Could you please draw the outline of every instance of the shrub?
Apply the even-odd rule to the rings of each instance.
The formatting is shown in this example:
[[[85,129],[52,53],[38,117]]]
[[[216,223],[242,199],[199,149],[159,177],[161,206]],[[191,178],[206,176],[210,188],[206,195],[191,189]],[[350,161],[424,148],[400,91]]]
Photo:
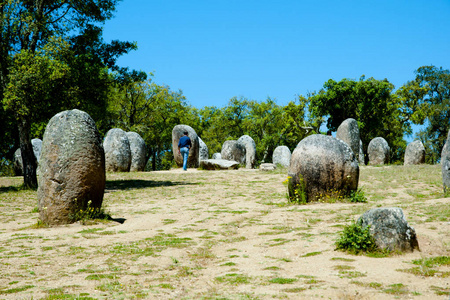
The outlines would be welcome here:
[[[370,233],[370,226],[363,227],[361,222],[352,222],[351,224],[346,226],[341,234],[339,238],[336,242],[336,250],[340,250],[348,252],[354,254],[358,254],[361,252],[376,252],[378,250],[373,237]]]

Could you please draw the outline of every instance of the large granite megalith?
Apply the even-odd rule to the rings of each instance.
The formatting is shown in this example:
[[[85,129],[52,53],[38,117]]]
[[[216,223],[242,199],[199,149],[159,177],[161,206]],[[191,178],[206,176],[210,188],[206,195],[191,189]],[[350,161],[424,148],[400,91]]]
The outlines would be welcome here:
[[[76,109],[58,113],[49,121],[44,134],[39,165],[38,198],[40,218],[44,223],[52,225],[71,223],[77,221],[75,217],[77,213],[89,207],[96,209],[101,208],[105,186],[105,157],[100,135],[94,121],[87,113]]]
[[[348,118],[341,123],[337,130],[336,134],[336,138],[340,139],[347,143],[355,154],[357,160],[359,161],[360,145],[360,134],[358,124],[356,120],[352,118]]]
[[[223,143],[221,151],[221,158],[226,160],[237,161],[240,165],[244,165],[246,161],[246,150],[245,146],[241,143],[240,143],[235,140],[228,140]]]
[[[144,171],[146,163],[146,147],[144,139],[136,132],[126,132],[127,137],[129,142],[131,154],[131,159],[130,170],[131,172],[140,171]]]
[[[444,195],[445,196],[447,197],[450,192],[450,130],[448,133],[447,139],[442,150],[441,155],[441,169],[443,181],[443,185]]]
[[[368,151],[369,161],[369,165],[382,165],[387,164],[389,163],[390,153],[390,148],[387,142],[384,138],[380,137],[376,137],[369,142],[367,153]]]
[[[183,158],[179,151],[178,147],[178,143],[184,132],[186,131],[191,140],[192,146],[189,152],[188,160],[187,165],[188,168],[195,168],[199,167],[199,138],[196,132],[193,128],[188,125],[181,124],[174,127],[172,131],[172,149],[175,161],[178,167],[183,167]]]
[[[105,155],[106,167],[106,171],[111,172],[129,172],[131,164],[131,150],[129,141],[126,132],[119,128],[113,128],[108,131],[105,137],[103,144]]]
[[[15,174],[17,176],[19,176],[23,174],[23,162],[20,148],[19,148],[15,151],[14,156],[14,161],[13,165]],[[36,164],[37,166],[40,158],[40,157],[42,146],[42,140],[38,138],[36,138],[31,140],[31,142],[33,150],[34,155],[36,159]]]
[[[331,136],[327,136],[318,134],[314,134],[307,137],[300,141],[292,154],[290,165],[288,170],[289,184],[289,195],[292,200],[295,196],[295,191],[301,190],[305,197],[306,202],[315,201],[325,196],[329,196],[334,197],[348,195],[353,191],[357,191],[359,178],[359,165],[353,152],[348,144]]]
[[[206,160],[209,158],[209,150],[207,146],[201,138],[199,136],[199,161]]]
[[[425,149],[423,143],[419,140],[415,140],[407,145],[405,152],[404,159],[404,165],[416,165],[425,163]]]
[[[286,168],[288,168],[290,164],[291,156],[292,154],[290,150],[287,146],[277,146],[274,151],[273,154],[272,159],[272,163],[276,165],[280,165]]]
[[[256,163],[256,145],[255,141],[251,137],[247,135],[243,135],[236,141],[239,143],[243,145],[244,145],[246,154],[245,157],[245,164],[247,169],[252,169],[255,167]]]

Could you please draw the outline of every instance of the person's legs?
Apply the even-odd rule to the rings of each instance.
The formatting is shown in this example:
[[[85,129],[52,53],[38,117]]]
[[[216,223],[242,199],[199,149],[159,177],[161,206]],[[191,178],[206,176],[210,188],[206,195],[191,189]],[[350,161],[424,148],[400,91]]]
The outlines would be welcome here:
[[[183,170],[187,171],[187,160],[188,162],[189,149],[186,147],[184,147],[180,149],[180,151],[183,156]]]

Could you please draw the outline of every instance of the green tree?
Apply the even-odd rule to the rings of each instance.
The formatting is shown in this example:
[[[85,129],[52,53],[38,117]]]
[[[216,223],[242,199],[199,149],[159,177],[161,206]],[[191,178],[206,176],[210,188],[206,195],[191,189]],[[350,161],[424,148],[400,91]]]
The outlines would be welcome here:
[[[423,125],[426,124],[425,128],[419,132],[418,136],[424,144],[427,150],[427,161],[430,163],[435,163],[439,161],[441,152],[446,140],[448,132],[450,128],[450,70],[431,66],[422,66],[415,71],[416,75],[415,80],[408,82],[397,91],[399,98],[403,101],[405,109],[409,111],[411,116],[410,121],[415,124]]]
[[[128,70],[118,68],[115,63],[117,57],[136,47],[134,44],[115,41],[105,45],[101,39],[101,30],[99,26],[112,17],[117,0],[32,0],[5,0],[0,3],[0,99],[1,109],[6,108],[13,112],[14,119],[8,121],[15,121],[17,125],[24,166],[24,185],[28,187],[36,186],[35,164],[30,140],[31,130],[42,132],[46,122],[44,115],[37,116],[32,110],[40,104],[40,108],[48,107],[47,113],[70,108],[80,108],[95,116],[101,116],[106,107],[105,90],[111,78],[108,74],[108,69],[123,73]],[[67,52],[52,48],[48,45],[67,45],[64,40],[71,45]],[[33,98],[31,107],[29,99],[21,99],[21,95],[27,95],[26,90],[31,91]],[[34,75],[34,80],[42,80],[42,84],[48,91],[39,88],[39,82],[30,82]],[[61,66],[70,71],[60,74]],[[32,71],[41,72],[31,76]],[[46,73],[53,76],[44,78]],[[1,137],[11,137],[9,133]],[[47,97],[51,94],[59,97]],[[9,144],[18,143],[10,140]],[[24,83],[19,81],[28,78]],[[19,75],[19,69],[24,73]],[[61,41],[55,44],[55,40]]]
[[[172,91],[169,86],[164,86],[153,83],[151,78],[146,81],[136,81],[123,85],[117,85],[114,96],[111,97],[108,110],[111,114],[114,121],[112,124],[127,131],[133,131],[139,133],[143,138],[146,143],[149,157],[151,158],[153,170],[160,169],[163,157],[167,151],[170,154],[172,150],[172,130],[175,125],[180,124],[191,124],[194,119],[192,115],[193,110],[187,103],[181,91]]]
[[[347,118],[353,118],[358,121],[360,131],[360,135],[364,148],[364,153],[367,153],[367,147],[370,141],[376,137],[383,137],[387,141],[391,148],[391,161],[398,161],[403,159],[404,151],[406,143],[403,139],[404,132],[410,132],[409,116],[402,110],[402,102],[399,97],[393,96],[392,92],[394,87],[387,79],[381,80],[377,80],[373,78],[366,79],[363,75],[359,81],[344,79],[338,82],[331,79],[326,82],[323,88],[316,95],[312,96],[309,108],[313,116],[318,118],[323,117],[327,117],[327,128],[331,131],[336,131],[340,124]]]

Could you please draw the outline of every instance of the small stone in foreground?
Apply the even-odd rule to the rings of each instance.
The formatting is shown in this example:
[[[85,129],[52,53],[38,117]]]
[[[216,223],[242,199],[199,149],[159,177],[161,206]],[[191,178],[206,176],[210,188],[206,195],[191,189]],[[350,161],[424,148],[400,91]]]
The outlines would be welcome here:
[[[201,168],[205,170],[227,170],[238,169],[239,167],[239,163],[235,161],[226,160],[222,159],[206,159],[208,160],[204,160],[200,161],[200,168]]]
[[[262,163],[260,166],[260,170],[263,171],[271,171],[276,170],[276,165],[272,163]]]

